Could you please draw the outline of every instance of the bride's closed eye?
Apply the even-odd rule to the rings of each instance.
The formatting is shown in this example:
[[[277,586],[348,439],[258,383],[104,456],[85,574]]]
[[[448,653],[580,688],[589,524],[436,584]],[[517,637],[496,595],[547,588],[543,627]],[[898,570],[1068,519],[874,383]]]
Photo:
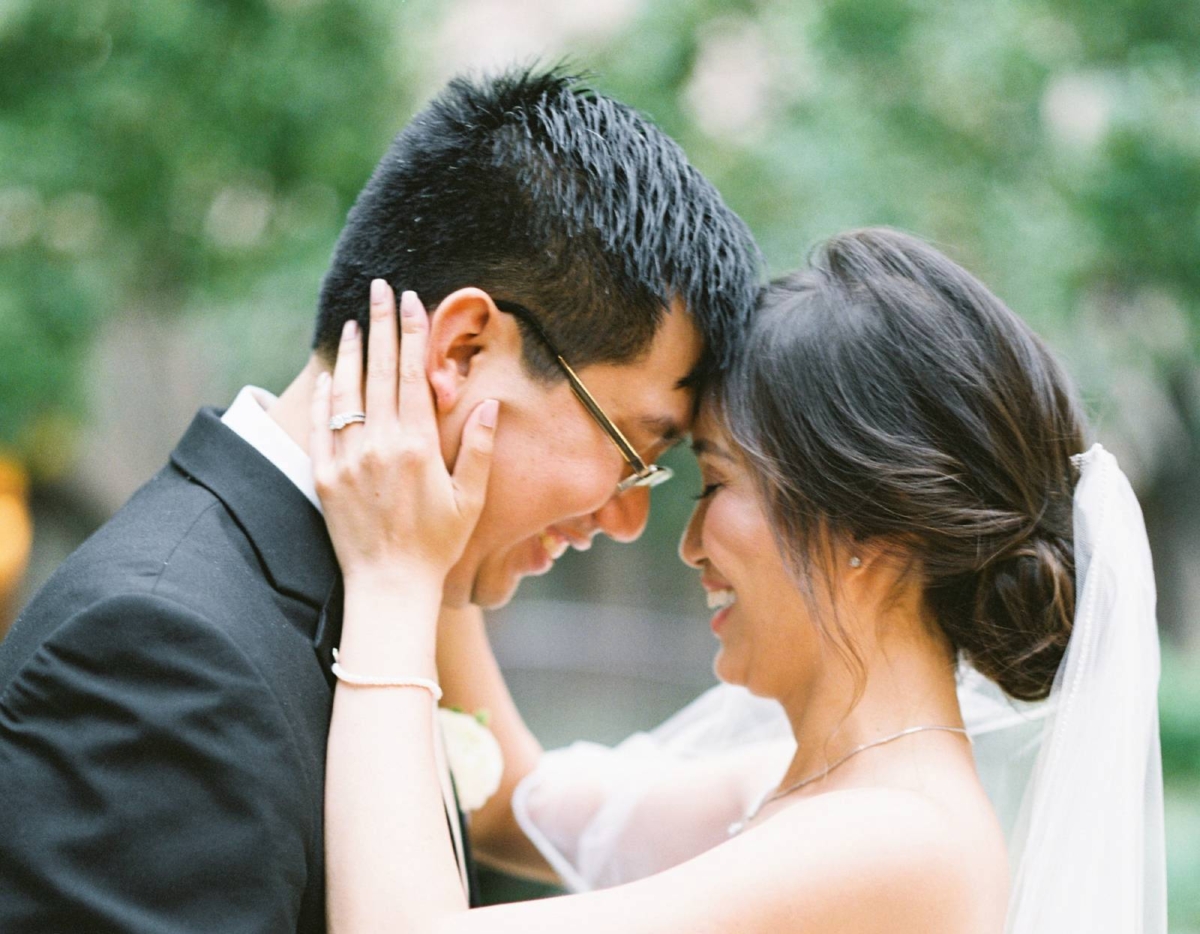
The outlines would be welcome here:
[[[692,498],[697,501],[701,501],[709,498],[719,489],[723,487],[725,483],[717,482],[713,482],[705,485],[700,493]]]

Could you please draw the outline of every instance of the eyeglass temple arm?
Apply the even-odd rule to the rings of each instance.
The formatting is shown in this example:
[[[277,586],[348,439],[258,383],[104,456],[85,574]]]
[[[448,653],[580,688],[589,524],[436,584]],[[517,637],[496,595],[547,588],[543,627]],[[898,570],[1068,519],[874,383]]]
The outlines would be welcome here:
[[[647,466],[619,429],[607,416],[599,406],[571,367],[557,350],[535,315],[521,304],[507,300],[494,298],[494,304],[502,311],[513,314],[522,319],[530,326],[553,355],[565,373],[574,392],[584,406],[603,427],[626,461],[639,476],[648,472]]]
[[[604,428],[626,461],[639,473],[645,472],[647,468],[644,462],[614,423],[608,418],[570,366],[562,357],[556,355],[556,358],[566,374],[573,390],[581,402],[590,413]]]

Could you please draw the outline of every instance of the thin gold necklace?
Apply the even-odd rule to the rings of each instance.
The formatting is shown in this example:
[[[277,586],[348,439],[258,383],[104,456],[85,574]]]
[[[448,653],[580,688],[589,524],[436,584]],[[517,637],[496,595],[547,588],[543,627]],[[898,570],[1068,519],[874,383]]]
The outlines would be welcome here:
[[[924,731],[943,731],[966,735],[967,731],[963,728],[943,725],[922,725],[908,728],[877,740],[858,746],[818,772],[784,788],[771,792],[766,792],[742,819],[731,824],[728,829],[729,836],[735,836],[754,820],[763,808],[775,801],[787,796],[804,787],[827,776],[831,772],[850,758],[867,749],[889,743],[903,737]]]

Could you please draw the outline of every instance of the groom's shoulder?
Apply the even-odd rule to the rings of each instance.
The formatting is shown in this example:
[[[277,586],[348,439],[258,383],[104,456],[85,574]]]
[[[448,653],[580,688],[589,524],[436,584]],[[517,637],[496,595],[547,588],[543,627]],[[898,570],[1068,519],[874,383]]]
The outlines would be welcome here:
[[[206,591],[218,596],[225,592],[217,584],[221,576],[242,576],[254,566],[253,549],[236,522],[213,493],[167,466],[137,491],[128,502],[70,555],[42,587],[21,616],[40,616],[50,611],[54,616],[73,608],[78,609],[115,594],[149,594],[160,589],[165,581],[194,576],[196,596]]]
[[[278,615],[251,543],[217,496],[169,465],[149,481],[106,523],[65,560],[25,608],[0,648],[0,691],[24,662],[46,642],[57,638],[79,640],[90,620],[111,619],[117,613],[124,624],[110,633],[113,638],[155,639],[155,630],[183,625],[231,635],[233,617],[248,618]]]

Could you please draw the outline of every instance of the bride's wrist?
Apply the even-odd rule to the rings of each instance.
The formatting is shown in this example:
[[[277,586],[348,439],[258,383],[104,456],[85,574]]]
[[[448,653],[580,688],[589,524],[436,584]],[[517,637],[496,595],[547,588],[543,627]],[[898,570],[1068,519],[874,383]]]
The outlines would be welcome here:
[[[418,564],[404,564],[392,562],[384,565],[376,564],[342,567],[344,590],[348,594],[353,590],[370,594],[380,599],[398,599],[402,602],[436,600],[435,606],[440,606],[445,574]]]
[[[384,577],[353,577],[345,582],[345,597],[343,627],[340,642],[346,668],[352,660],[358,668],[363,665],[397,671],[408,676],[426,676],[435,669],[437,618],[441,600],[441,587],[427,582],[405,581],[402,576],[388,575]]]

